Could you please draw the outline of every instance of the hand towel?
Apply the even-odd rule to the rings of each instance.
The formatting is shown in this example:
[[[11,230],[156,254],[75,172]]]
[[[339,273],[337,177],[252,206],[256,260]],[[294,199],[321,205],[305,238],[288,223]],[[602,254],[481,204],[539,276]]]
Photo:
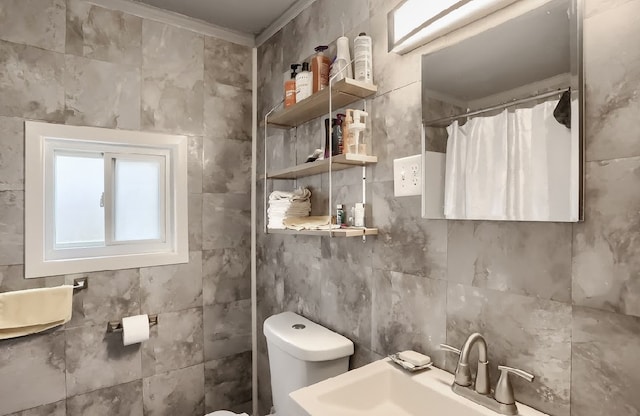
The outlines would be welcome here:
[[[0,339],[14,338],[40,332],[68,322],[71,318],[72,308],[73,286],[69,285],[57,286],[59,287],[34,289],[0,293]]]
[[[336,224],[331,224],[331,216],[310,216],[308,217],[294,217],[286,218],[283,222],[286,228],[300,231],[303,230],[323,230],[336,229],[341,227]]]

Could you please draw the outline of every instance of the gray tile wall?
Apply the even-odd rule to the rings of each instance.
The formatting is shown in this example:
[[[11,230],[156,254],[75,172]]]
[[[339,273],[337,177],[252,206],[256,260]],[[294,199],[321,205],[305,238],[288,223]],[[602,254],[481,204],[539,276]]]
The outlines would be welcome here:
[[[60,285],[76,275],[23,280],[24,145],[23,120],[32,119],[60,123],[175,133],[189,135],[189,224],[190,262],[182,265],[90,273],[90,288],[74,295],[73,318],[64,328],[25,338],[0,341],[0,415],[42,416],[181,415],[202,416],[205,412],[222,409],[249,410],[251,397],[249,234],[250,153],[251,85],[251,48],[74,0],[0,0],[0,199],[0,291]],[[151,339],[140,346],[123,347],[119,335],[105,335],[106,321],[141,313],[159,313],[159,325],[151,329]]]
[[[436,350],[440,342],[460,345],[472,330],[486,334],[493,365],[505,364],[528,369],[538,376],[533,384],[515,381],[518,399],[555,416],[640,415],[640,370],[637,357],[640,347],[640,196],[640,143],[637,126],[640,103],[640,28],[633,17],[640,14],[640,0],[586,0],[585,45],[587,119],[586,222],[578,224],[429,221],[420,218],[420,198],[393,198],[392,159],[420,153],[420,50],[401,56],[387,53],[386,15],[399,0],[349,0],[318,0],[259,48],[259,118],[282,98],[282,79],[290,64],[311,56],[315,45],[332,42],[345,31],[351,37],[364,30],[374,38],[374,80],[380,91],[366,103],[372,115],[373,150],[380,162],[366,171],[372,211],[369,223],[380,228],[380,235],[367,241],[258,234],[258,311],[261,322],[271,314],[286,310],[296,311],[354,340],[357,349],[351,365],[356,367],[398,350],[413,348],[431,355],[438,365],[452,371],[456,360]],[[303,162],[310,149],[321,146],[322,125],[314,121],[294,131],[268,130],[268,157],[275,168]],[[326,212],[328,178],[324,175],[297,181],[279,181],[269,185],[268,191],[303,185],[312,188],[318,213]],[[353,203],[360,199],[359,170],[337,172],[333,185],[337,202]],[[261,335],[259,370],[260,409],[264,415],[271,405],[269,373],[265,342]],[[442,150],[441,138],[429,136],[428,144]],[[259,196],[259,231],[262,226],[262,201]],[[262,133],[257,147],[262,151]]]

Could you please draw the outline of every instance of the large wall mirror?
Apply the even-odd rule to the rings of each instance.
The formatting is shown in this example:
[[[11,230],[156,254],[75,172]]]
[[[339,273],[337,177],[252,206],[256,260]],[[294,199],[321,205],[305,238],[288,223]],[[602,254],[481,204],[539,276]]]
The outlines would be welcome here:
[[[427,51],[422,57],[423,152],[424,156],[423,217],[428,218],[483,220],[574,222],[582,220],[583,136],[582,17],[580,0],[523,0],[447,35],[426,46]]]

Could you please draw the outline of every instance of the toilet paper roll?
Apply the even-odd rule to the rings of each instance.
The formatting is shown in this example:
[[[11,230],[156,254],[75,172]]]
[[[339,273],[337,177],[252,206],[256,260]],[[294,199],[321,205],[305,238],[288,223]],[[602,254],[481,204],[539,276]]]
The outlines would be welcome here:
[[[142,342],[149,339],[149,320],[148,315],[140,315],[122,318],[123,338],[123,342],[124,346]]]

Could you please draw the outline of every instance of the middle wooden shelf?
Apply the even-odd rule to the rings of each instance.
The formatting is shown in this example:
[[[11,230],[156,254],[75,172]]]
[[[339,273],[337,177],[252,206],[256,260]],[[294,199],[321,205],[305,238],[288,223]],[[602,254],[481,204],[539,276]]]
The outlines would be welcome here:
[[[330,159],[320,160],[302,164],[282,169],[267,171],[267,178],[272,179],[294,179],[329,172],[329,165],[332,160],[332,171],[337,171],[352,168],[358,166],[364,166],[377,163],[377,156],[354,154],[347,153],[334,156]]]

